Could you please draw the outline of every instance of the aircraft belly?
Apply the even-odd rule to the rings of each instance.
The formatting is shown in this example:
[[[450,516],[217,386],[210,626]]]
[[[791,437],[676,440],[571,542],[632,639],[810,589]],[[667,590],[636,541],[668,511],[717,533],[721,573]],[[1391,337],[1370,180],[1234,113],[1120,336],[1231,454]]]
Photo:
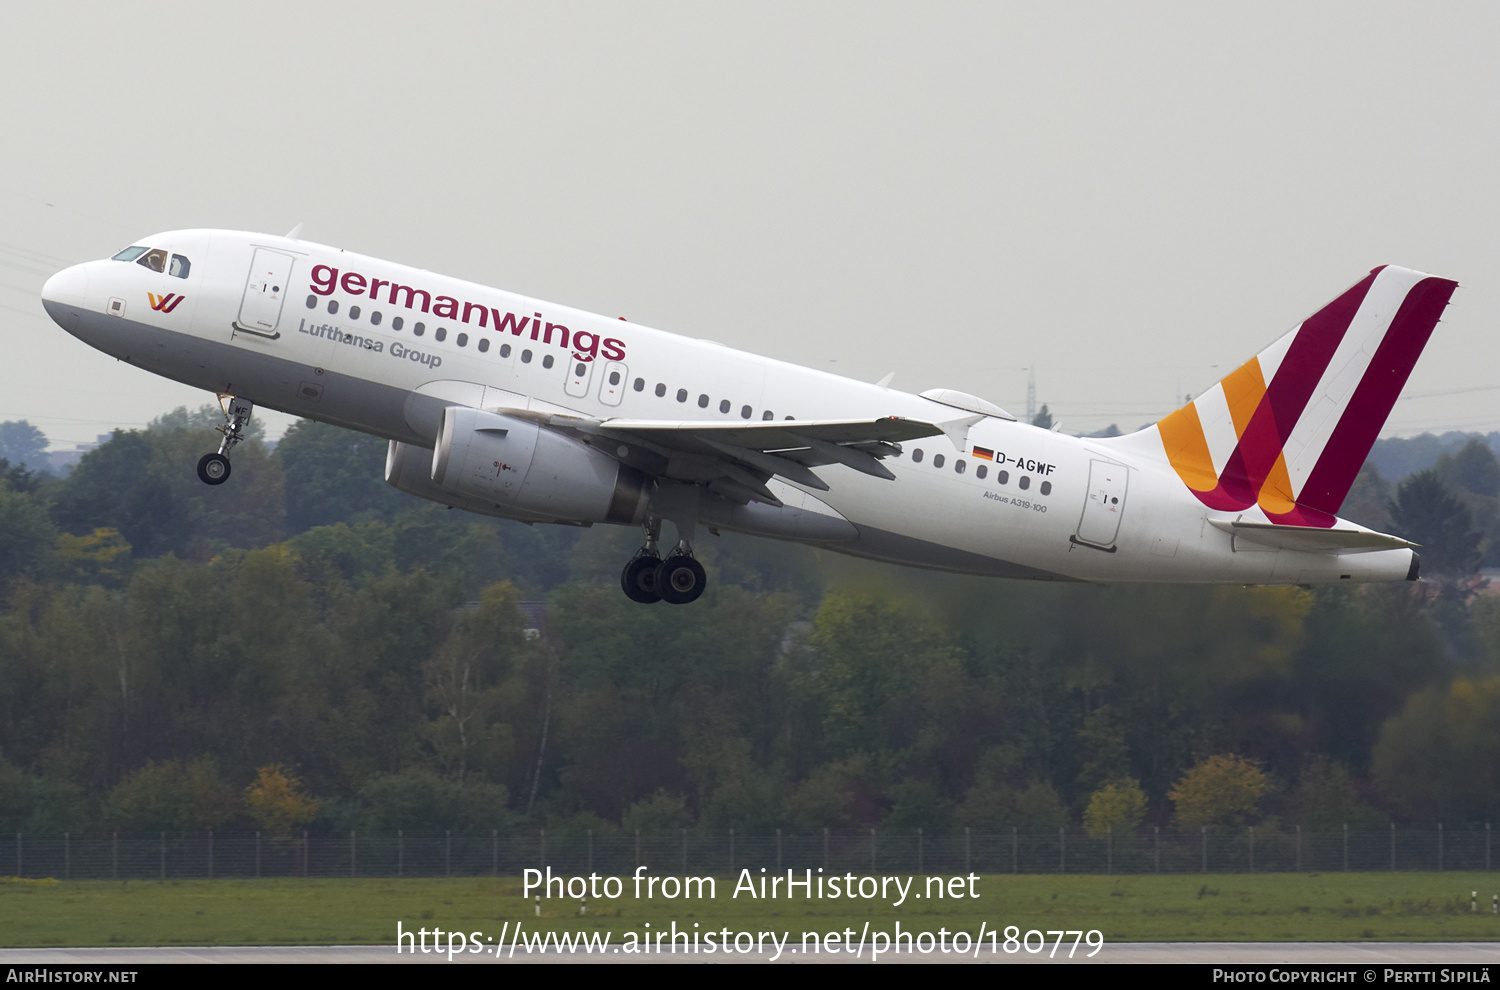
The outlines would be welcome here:
[[[120,318],[84,311],[78,315],[76,335],[92,346],[140,368],[210,392],[236,394],[267,408],[412,443],[431,444],[432,437],[414,433],[403,415],[408,390],[310,365],[268,350],[255,350]]]

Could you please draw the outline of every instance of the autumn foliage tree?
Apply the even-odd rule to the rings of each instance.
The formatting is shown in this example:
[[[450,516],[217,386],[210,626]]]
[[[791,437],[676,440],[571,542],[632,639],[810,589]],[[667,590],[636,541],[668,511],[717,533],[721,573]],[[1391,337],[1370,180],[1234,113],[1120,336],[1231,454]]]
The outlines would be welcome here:
[[[308,795],[297,775],[279,763],[259,768],[257,780],[247,788],[245,794],[245,808],[262,830],[277,836],[288,833],[294,828],[308,824],[317,818],[319,803]]]
[[[1147,808],[1145,795],[1138,782],[1132,779],[1121,779],[1107,783],[1092,794],[1084,815],[1084,825],[1091,836],[1098,837],[1117,830],[1123,832],[1136,828],[1144,817]]]
[[[1220,754],[1202,760],[1183,774],[1168,796],[1175,803],[1177,820],[1181,825],[1192,828],[1207,827],[1236,827],[1244,824],[1257,814],[1259,802],[1268,787],[1266,775],[1257,762],[1229,754]]]

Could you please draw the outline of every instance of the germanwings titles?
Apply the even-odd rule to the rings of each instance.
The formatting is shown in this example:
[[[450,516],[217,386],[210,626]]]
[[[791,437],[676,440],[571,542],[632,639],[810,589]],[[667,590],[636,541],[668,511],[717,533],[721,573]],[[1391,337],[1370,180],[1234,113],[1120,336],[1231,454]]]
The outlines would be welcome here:
[[[1345,496],[1457,283],[1394,266],[1376,270],[1181,409],[1134,435],[1107,439],[1076,438],[1030,426],[980,397],[940,388],[913,395],[301,240],[235,231],[187,230],[150,236],[110,258],[67,268],[45,283],[43,305],[65,331],[124,362],[218,394],[226,410],[222,444],[199,461],[198,476],[212,486],[230,478],[230,457],[256,404],[381,436],[389,441],[385,480],[402,491],[471,511],[534,523],[639,525],[643,544],[623,568],[622,589],[635,602],[691,603],[707,583],[692,547],[699,526],[791,540],[872,559],[978,574],[1049,580],[1199,582],[1270,584],[1417,579],[1416,545],[1337,518]],[[663,519],[677,538],[663,550]]]

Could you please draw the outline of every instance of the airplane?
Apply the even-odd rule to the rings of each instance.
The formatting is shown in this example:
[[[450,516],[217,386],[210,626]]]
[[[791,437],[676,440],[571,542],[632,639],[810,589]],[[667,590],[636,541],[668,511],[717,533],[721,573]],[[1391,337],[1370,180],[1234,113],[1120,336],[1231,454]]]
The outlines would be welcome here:
[[[1417,580],[1421,567],[1415,543],[1337,518],[1337,511],[1458,283],[1396,266],[1380,267],[1180,409],[1135,434],[1081,439],[1027,424],[986,399],[945,387],[914,394],[781,361],[303,240],[299,228],[286,236],[222,230],[181,230],[146,237],[111,257],[60,270],[42,288],[45,310],[62,329],[120,361],[217,394],[225,411],[221,444],[196,467],[204,484],[223,484],[256,404],[388,439],[385,481],[402,491],[464,510],[526,522],[640,526],[643,542],[621,571],[622,590],[634,602],[686,604],[703,594],[707,576],[692,551],[699,527],[790,540],[859,557],[963,573],[1044,580],[1279,585]],[[662,521],[673,525],[677,542],[663,550]]]

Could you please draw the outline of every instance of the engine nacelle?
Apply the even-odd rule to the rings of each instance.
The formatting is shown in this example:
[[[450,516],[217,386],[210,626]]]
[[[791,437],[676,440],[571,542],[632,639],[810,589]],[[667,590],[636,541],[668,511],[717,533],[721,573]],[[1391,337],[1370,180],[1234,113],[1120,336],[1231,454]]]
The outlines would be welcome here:
[[[450,406],[444,410],[442,426],[431,460],[430,484],[465,501],[495,506],[490,511],[519,518],[580,522],[639,523],[645,518],[652,489],[650,477],[598,451],[524,420],[468,407]]]
[[[390,440],[385,471],[385,481],[396,489],[447,506],[485,515],[528,522],[555,522],[554,518],[519,511],[515,509],[503,510],[495,504],[442,489],[431,480],[432,449]]]

